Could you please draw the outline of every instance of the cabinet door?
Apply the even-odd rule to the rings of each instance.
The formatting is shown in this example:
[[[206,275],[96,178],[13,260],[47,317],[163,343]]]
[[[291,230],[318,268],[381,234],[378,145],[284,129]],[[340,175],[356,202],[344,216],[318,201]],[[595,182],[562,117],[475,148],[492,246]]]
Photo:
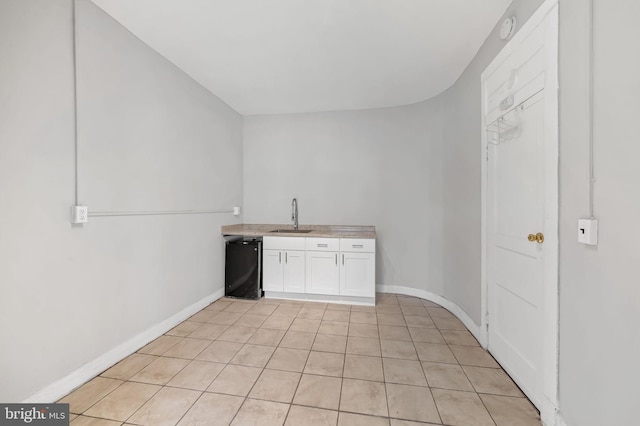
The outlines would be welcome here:
[[[286,292],[305,293],[305,251],[289,250],[284,252],[284,291]]]
[[[284,253],[280,250],[263,250],[263,291],[274,291],[283,292],[283,280],[284,276],[283,272],[284,260]]]
[[[306,292],[312,294],[339,295],[339,277],[338,252],[312,251],[306,252]]]
[[[375,253],[365,253],[347,252],[341,254],[340,277],[340,295],[366,297],[375,297]]]

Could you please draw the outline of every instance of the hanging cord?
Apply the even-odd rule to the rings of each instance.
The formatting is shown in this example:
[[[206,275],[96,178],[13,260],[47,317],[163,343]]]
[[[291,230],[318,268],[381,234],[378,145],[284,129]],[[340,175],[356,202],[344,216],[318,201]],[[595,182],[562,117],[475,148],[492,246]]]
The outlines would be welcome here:
[[[77,19],[76,4],[76,0],[72,0],[72,27],[73,43],[72,47],[73,63],[73,85],[74,107],[74,176],[75,186],[74,190],[75,204],[77,206],[79,201],[78,192],[78,108],[77,85],[77,40],[76,23]]]
[[[594,188],[596,180],[594,172],[594,0],[589,0],[588,24],[589,28],[588,65],[589,71],[588,75],[589,83],[588,91],[589,95],[589,109],[588,114],[589,130],[588,128],[589,136],[589,219],[595,219],[594,212]]]

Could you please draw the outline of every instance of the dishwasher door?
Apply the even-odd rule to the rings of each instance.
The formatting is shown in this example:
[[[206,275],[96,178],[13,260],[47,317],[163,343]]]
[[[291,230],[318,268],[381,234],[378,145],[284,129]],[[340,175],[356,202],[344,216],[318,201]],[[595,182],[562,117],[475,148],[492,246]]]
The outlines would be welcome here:
[[[258,239],[239,239],[227,240],[225,254],[225,296],[230,297],[256,300],[262,298],[262,241]]]

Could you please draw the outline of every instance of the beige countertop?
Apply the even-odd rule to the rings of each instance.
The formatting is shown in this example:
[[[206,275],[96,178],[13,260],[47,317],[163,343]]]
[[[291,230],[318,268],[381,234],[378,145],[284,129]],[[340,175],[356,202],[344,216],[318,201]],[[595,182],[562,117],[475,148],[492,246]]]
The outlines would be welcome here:
[[[271,232],[277,229],[282,230],[293,230],[292,225],[274,224],[237,224],[235,225],[227,225],[221,227],[221,234],[225,236],[251,236],[255,237],[262,236],[282,236],[291,237],[291,236],[304,237],[352,238],[375,239],[376,237],[375,226],[369,226],[331,225],[299,225],[299,230],[311,230],[307,233],[281,232]]]

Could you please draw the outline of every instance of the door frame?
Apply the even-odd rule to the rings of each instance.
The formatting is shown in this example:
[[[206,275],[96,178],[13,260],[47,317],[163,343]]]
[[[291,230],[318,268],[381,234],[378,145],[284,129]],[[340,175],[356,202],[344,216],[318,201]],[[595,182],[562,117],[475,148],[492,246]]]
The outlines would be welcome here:
[[[559,126],[558,111],[558,0],[546,0],[498,54],[481,75],[481,162],[482,166],[481,195],[481,325],[480,330],[481,344],[486,350],[489,346],[488,328],[490,324],[488,297],[487,260],[487,201],[488,179],[488,145],[485,118],[486,110],[484,81],[522,42],[525,37],[540,24],[545,25],[545,131],[544,165],[545,219],[543,314],[543,369],[542,386],[543,392],[540,409],[541,419],[545,425],[555,425],[558,408],[559,309],[558,264],[558,248],[559,244],[558,231],[559,214],[558,189]]]

